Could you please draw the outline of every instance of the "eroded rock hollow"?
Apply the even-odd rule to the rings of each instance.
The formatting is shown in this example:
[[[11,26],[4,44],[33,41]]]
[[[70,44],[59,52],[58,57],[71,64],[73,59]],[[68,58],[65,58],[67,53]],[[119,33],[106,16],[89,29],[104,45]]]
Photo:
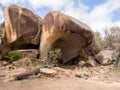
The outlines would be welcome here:
[[[45,17],[43,21],[43,25],[41,37],[40,50],[41,58],[46,59],[46,57],[49,57],[49,52],[51,49],[51,47],[53,51],[56,48],[61,50],[60,57],[58,54],[59,58],[60,59],[61,59],[63,63],[65,63],[79,55],[79,54],[84,53],[84,48],[92,43],[93,39],[93,34],[90,27],[83,23],[79,21],[74,18],[69,16],[56,11],[50,11]],[[58,52],[54,52],[52,53],[56,53]]]

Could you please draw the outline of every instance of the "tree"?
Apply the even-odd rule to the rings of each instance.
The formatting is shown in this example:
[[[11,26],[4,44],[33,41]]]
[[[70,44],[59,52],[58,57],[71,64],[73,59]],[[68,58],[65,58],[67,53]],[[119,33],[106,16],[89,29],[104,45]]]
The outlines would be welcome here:
[[[104,31],[105,33],[104,41],[106,42],[105,47],[109,47],[113,49],[120,50],[120,27],[114,26],[114,27],[109,28],[111,29],[107,29]]]
[[[95,42],[96,44],[100,51],[101,50],[104,48],[104,47],[103,43],[104,45],[101,34],[100,32],[94,32],[94,36]]]
[[[4,20],[3,22],[0,23],[0,28],[3,28],[5,24]]]

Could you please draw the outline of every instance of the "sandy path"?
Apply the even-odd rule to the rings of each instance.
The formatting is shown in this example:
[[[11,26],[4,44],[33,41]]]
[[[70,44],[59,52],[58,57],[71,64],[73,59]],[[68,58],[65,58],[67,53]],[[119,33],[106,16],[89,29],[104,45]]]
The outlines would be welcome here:
[[[4,82],[0,81],[0,90],[120,90],[120,83],[106,83],[95,81],[90,81],[77,78],[75,79],[58,79],[54,78],[52,79],[48,78],[50,79],[40,79],[24,80],[20,81]]]

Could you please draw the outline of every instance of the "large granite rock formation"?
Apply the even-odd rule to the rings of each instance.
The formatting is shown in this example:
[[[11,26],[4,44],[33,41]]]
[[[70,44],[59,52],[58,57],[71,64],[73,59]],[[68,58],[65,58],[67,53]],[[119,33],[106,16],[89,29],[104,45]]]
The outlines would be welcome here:
[[[28,48],[33,47],[31,48],[36,48],[36,45],[38,49],[40,42],[40,37],[42,26],[42,19],[36,15],[34,14],[29,10],[25,8],[18,6],[14,5],[11,5],[6,8],[5,8],[4,12],[5,24],[5,31],[3,36],[2,41],[1,49],[4,49],[0,51],[4,51],[3,54],[4,54],[10,49],[19,49]],[[7,50],[3,50],[6,48],[7,49]],[[8,49],[7,48],[10,48]]]
[[[49,60],[51,54],[48,52],[52,50],[55,51],[54,49],[56,48],[61,50],[61,53],[58,52],[60,54],[59,59],[64,63],[65,63],[72,59],[81,54],[84,48],[92,43],[93,39],[93,34],[90,27],[83,23],[79,21],[72,17],[68,16],[56,11],[51,11],[53,12],[49,12],[45,17],[43,21],[43,25],[41,37],[40,50],[41,58],[44,59],[48,58]],[[52,52],[55,53],[57,53],[56,52]]]

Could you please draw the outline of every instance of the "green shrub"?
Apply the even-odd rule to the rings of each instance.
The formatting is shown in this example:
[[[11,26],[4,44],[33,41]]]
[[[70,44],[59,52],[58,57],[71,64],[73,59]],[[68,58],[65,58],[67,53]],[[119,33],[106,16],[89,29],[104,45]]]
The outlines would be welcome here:
[[[14,51],[12,51],[8,52],[8,56],[9,56],[11,62],[15,61],[21,58],[22,57],[22,53],[16,50]]]
[[[58,64],[58,60],[56,60],[60,57],[61,53],[61,49],[59,48],[52,48],[48,51],[48,55],[46,57],[45,65],[48,66],[57,66]]]
[[[92,65],[86,62],[83,66],[84,67],[92,67]]]
[[[5,25],[5,22],[4,21],[0,23],[0,27],[2,27],[2,29]]]

